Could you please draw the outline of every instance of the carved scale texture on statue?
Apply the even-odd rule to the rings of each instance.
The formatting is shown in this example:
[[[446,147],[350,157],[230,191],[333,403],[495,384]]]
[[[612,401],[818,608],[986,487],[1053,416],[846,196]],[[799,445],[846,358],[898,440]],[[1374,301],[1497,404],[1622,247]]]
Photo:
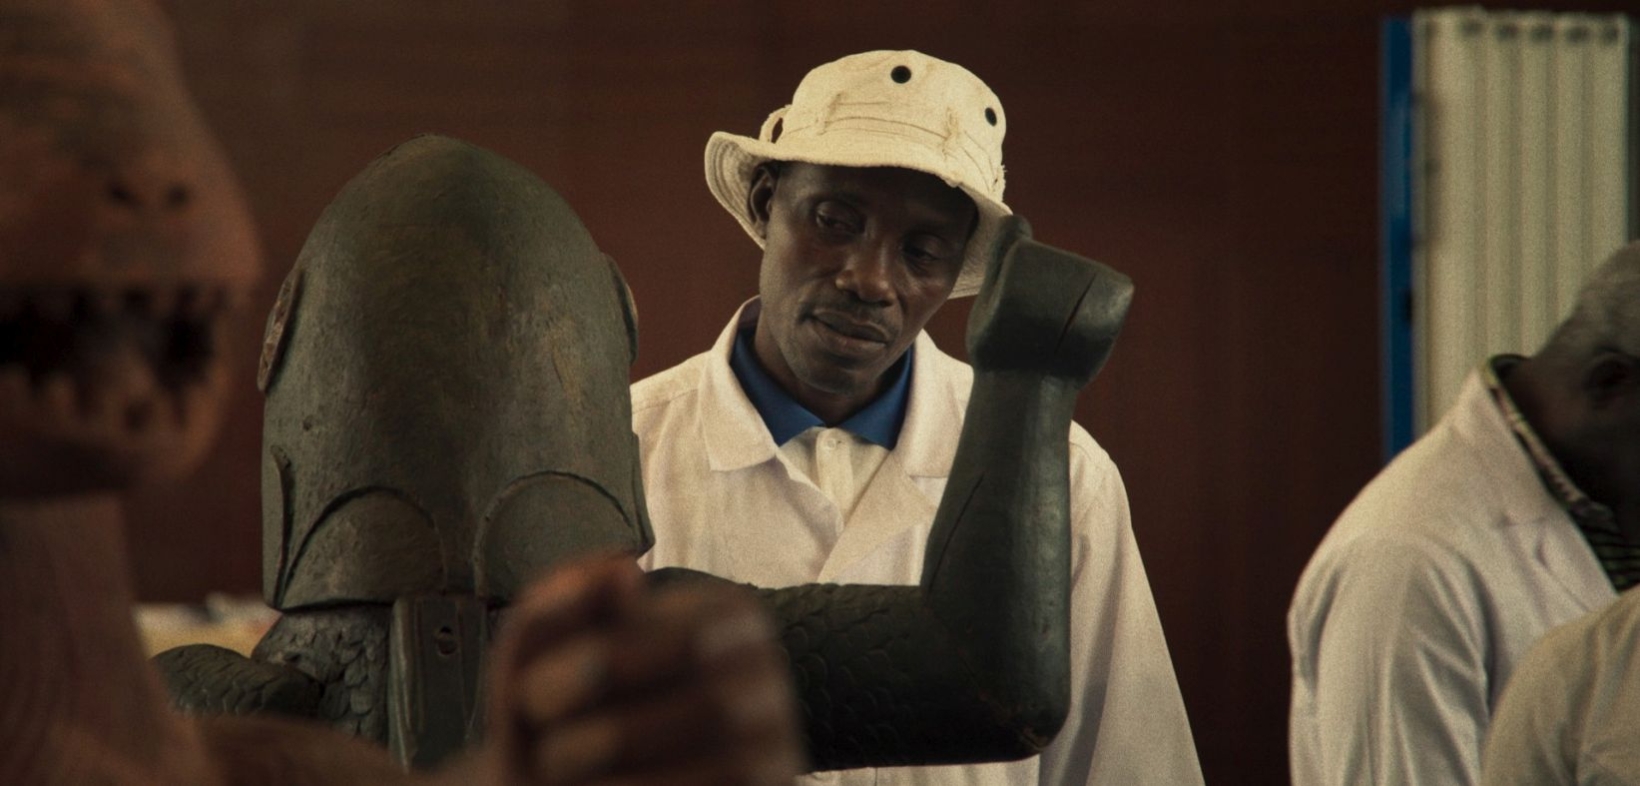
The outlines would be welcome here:
[[[346,186],[314,228],[270,315],[258,382],[267,394],[263,466],[265,594],[285,615],[248,661],[224,650],[185,647],[159,657],[180,706],[195,712],[275,711],[322,718],[388,745],[408,764],[433,764],[481,735],[476,680],[495,619],[521,581],[574,556],[617,548],[640,555],[651,543],[626,390],[638,319],[624,280],[560,197],[533,175],[499,156],[455,140],[421,136],[386,153]],[[1000,242],[970,321],[968,343],[976,381],[952,474],[934,523],[920,587],[814,585],[760,592],[779,619],[803,708],[815,769],[1000,760],[1031,756],[1050,741],[1064,719],[1068,697],[1068,431],[1077,392],[1097,373],[1120,330],[1132,289],[1126,278],[1103,266],[1032,241],[1021,221]],[[723,581],[691,570],[652,573],[655,581]]]
[[[258,645],[249,660],[225,648],[203,645],[177,648],[160,654],[154,660],[168,676],[174,700],[194,712],[233,714],[260,712],[319,719],[360,736],[385,742],[388,610],[384,606],[362,606],[287,614],[282,617]]]

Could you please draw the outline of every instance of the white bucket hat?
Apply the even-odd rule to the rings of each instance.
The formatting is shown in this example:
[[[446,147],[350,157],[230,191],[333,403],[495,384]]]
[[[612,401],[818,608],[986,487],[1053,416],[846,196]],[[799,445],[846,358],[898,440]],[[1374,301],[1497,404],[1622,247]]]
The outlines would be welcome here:
[[[1007,122],[998,98],[977,76],[960,66],[910,50],[869,52],[851,55],[811,70],[799,84],[790,104],[770,114],[756,139],[722,132],[712,134],[705,151],[705,174],[710,191],[761,247],[765,241],[755,232],[747,203],[754,170],[761,163],[772,160],[855,167],[898,167],[930,173],[972,197],[980,217],[951,297],[965,297],[977,292],[1001,221],[1012,212],[1003,202],[1002,144]]]

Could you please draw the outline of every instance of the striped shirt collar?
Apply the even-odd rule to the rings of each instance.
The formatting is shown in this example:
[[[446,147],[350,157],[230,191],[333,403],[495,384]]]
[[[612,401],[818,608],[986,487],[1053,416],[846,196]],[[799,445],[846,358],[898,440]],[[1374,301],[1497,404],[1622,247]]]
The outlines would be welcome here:
[[[1502,381],[1512,367],[1524,360],[1520,355],[1503,354],[1489,359],[1481,369],[1483,381],[1516,438],[1530,459],[1548,492],[1567,513],[1590,544],[1615,589],[1621,591],[1640,583],[1640,547],[1629,543],[1619,527],[1613,509],[1589,497],[1565,471],[1527,420]]]

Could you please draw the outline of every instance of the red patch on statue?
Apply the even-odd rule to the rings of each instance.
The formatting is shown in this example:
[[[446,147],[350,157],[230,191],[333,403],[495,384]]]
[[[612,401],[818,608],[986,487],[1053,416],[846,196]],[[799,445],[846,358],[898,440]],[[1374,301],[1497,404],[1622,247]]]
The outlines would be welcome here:
[[[286,326],[299,294],[303,269],[298,265],[293,268],[280,287],[266,329],[258,368],[257,383],[259,391],[266,392],[282,358],[285,345]]]

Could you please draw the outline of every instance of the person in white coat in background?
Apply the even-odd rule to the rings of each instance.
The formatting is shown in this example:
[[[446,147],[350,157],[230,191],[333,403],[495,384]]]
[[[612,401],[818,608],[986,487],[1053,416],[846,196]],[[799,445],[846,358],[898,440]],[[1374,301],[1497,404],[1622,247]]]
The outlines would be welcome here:
[[[791,105],[772,114],[757,139],[718,132],[707,145],[708,188],[764,250],[758,297],[741,307],[709,350],[633,386],[633,411],[656,546],[641,560],[644,568],[687,567],[772,588],[808,583],[917,584],[925,545],[954,456],[972,380],[971,368],[941,352],[921,328],[948,297],[973,295],[981,283],[985,254],[1009,210],[1003,202],[1001,143],[1007,123],[1000,103],[983,82],[962,67],[912,51],[860,53],[814,69],[798,86]],[[1017,762],[947,767],[864,769],[808,776],[812,784],[1200,784],[1200,770],[1177,683],[1131,527],[1124,485],[1110,457],[1078,426],[1070,438],[1072,560],[1070,713],[1063,729],[1042,755]]]
[[[1318,548],[1299,582],[1288,620],[1293,667],[1290,748],[1294,784],[1474,784],[1480,781],[1483,743],[1501,692],[1527,651],[1550,628],[1604,607],[1640,579],[1640,244],[1615,253],[1586,283],[1572,314],[1534,357],[1495,356],[1470,376],[1453,408],[1435,428],[1387,466],[1348,507]]]
[[[1640,593],[1626,592],[1613,605],[1551,631],[1527,655],[1501,697],[1487,741],[1483,763],[1483,783],[1492,786],[1556,784],[1591,786],[1640,783],[1640,674]],[[1614,466],[1610,483],[1623,493],[1611,503],[1631,540],[1640,494],[1640,242],[1623,249],[1592,283],[1579,310],[1589,316],[1587,328],[1571,339],[1586,346],[1594,346],[1611,358],[1602,383],[1612,391],[1599,432],[1610,444],[1606,452],[1625,459],[1605,461]]]
[[[1549,631],[1522,661],[1500,699],[1487,740],[1482,767],[1482,786],[1632,786],[1640,783],[1640,651],[1640,593],[1626,592],[1602,611],[1588,615]]]

